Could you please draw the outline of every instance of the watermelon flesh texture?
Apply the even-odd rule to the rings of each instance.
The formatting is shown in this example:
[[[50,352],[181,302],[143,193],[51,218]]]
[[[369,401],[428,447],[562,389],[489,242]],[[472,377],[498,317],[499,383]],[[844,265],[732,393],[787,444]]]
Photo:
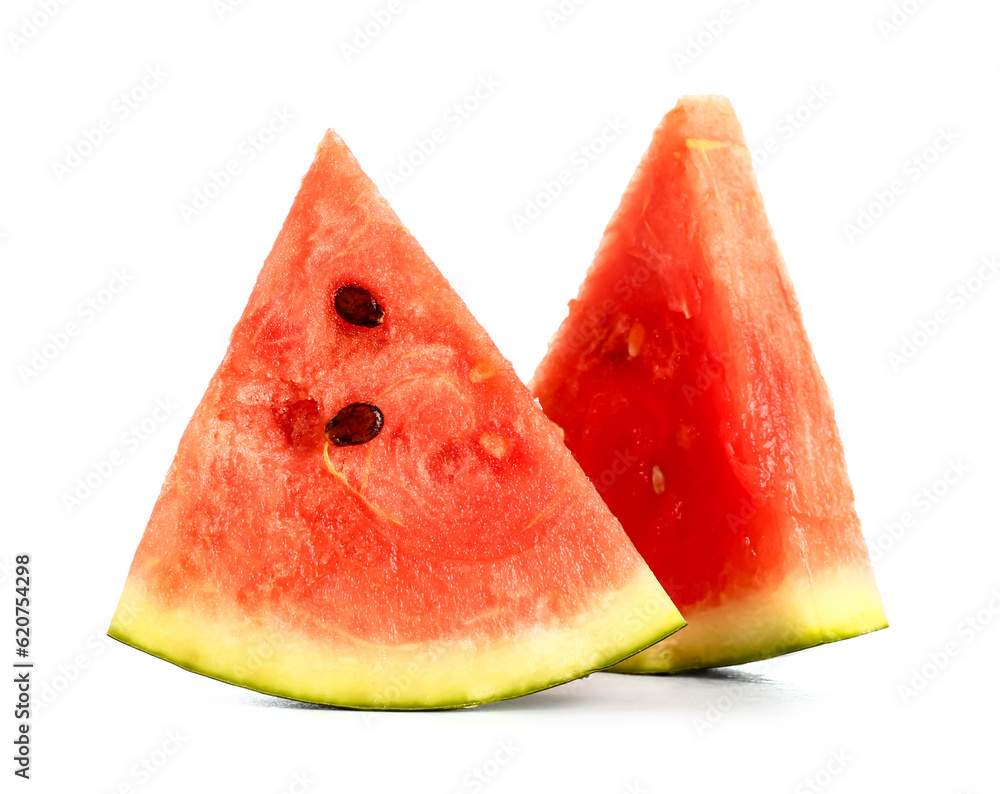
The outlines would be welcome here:
[[[682,618],[510,366],[369,180],[341,139],[331,132],[325,137],[232,337],[227,353],[189,423],[133,561],[109,635],[187,669],[266,693],[319,703],[372,708],[444,708],[508,698],[571,680],[634,654],[684,625]],[[343,407],[360,402],[376,406],[385,417],[381,432],[367,443],[339,446],[327,442],[325,426]],[[336,308],[337,289],[352,285],[368,290],[385,316],[380,325],[352,325]]]
[[[719,97],[685,97],[662,121],[605,233],[587,277],[532,380],[532,389],[549,417],[563,429],[566,442],[689,623],[686,630],[615,667],[620,672],[667,672],[748,662],[879,629],[887,624],[856,513],[830,397],[805,334],[797,300],[766,216],[741,129],[729,102]]]

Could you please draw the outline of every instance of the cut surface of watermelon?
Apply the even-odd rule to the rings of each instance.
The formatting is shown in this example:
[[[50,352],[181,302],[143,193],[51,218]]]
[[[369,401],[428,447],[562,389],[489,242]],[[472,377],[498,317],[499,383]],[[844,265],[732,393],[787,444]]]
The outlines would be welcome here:
[[[620,661],[682,627],[680,615],[505,359],[366,176],[342,140],[330,131],[323,141],[232,336],[228,351],[187,427],[135,556],[109,635],[193,671],[249,688],[300,700],[354,707],[408,709],[462,706],[512,697],[573,679]]]
[[[565,431],[565,441],[690,624],[685,630],[616,667],[622,672],[661,672],[742,663],[872,631],[887,626],[856,512],[831,401],[808,342],[792,285],[768,223],[742,131],[729,102],[721,97],[685,97],[662,121],[602,239],[594,261],[531,384],[547,415]]]

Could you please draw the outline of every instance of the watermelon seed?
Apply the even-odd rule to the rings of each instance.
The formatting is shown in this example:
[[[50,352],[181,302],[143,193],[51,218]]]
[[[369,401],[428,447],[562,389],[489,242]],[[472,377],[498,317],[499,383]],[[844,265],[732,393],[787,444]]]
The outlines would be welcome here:
[[[371,328],[381,325],[384,318],[384,310],[368,290],[360,286],[351,284],[341,286],[336,292],[334,298],[334,306],[337,312],[346,322],[360,327]]]
[[[511,450],[511,444],[510,440],[500,435],[493,433],[485,433],[480,436],[479,443],[487,453],[496,458],[502,458]]]
[[[665,489],[665,478],[661,468],[657,465],[653,465],[652,470],[652,485],[654,493],[661,494]]]
[[[488,379],[495,374],[495,370],[490,362],[485,360],[476,363],[471,370],[469,374],[469,380],[473,383],[479,383]]]
[[[627,338],[628,350],[628,356],[630,359],[634,358],[638,355],[645,337],[645,331],[644,326],[640,323],[636,322],[631,327]]]
[[[693,426],[682,423],[675,436],[678,446],[686,450],[691,449],[693,442],[697,436],[697,431]]]
[[[327,424],[325,431],[327,440],[336,446],[347,446],[364,444],[374,439],[380,432],[383,426],[384,418],[383,414],[377,406],[361,402],[348,405],[340,410]]]

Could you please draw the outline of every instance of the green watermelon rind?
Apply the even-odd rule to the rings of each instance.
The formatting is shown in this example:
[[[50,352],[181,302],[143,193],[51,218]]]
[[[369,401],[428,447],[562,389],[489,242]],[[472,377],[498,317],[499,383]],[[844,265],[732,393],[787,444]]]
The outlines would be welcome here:
[[[648,569],[642,568],[626,587],[597,599],[605,604],[597,613],[577,616],[574,625],[522,635],[507,646],[486,641],[478,652],[465,642],[413,645],[371,652],[371,659],[351,663],[344,656],[336,666],[331,648],[283,630],[276,619],[269,629],[249,625],[245,617],[237,616],[228,630],[218,618],[159,608],[133,585],[127,587],[107,636],[192,672],[265,694],[297,701],[351,709],[384,710],[441,710],[480,705],[514,698],[560,685],[616,664],[665,639],[686,624]],[[301,649],[311,646],[317,663],[313,670],[302,661],[310,655]],[[342,643],[336,647],[343,654],[364,649]],[[445,655],[457,652],[453,662]]]
[[[689,635],[681,642],[668,638],[614,666],[610,672],[630,674],[675,673],[698,669],[732,666],[763,660],[871,633],[888,627],[883,605],[871,571],[843,568],[816,574],[807,581],[788,580],[766,594],[752,594],[743,600],[707,609],[689,608],[685,611],[690,623],[685,633]]]

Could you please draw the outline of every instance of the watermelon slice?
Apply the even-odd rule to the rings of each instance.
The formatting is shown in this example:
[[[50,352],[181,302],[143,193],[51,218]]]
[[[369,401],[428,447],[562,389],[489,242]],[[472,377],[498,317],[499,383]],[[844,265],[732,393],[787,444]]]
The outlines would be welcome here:
[[[109,636],[196,672],[276,696],[341,706],[406,709],[462,706],[516,696],[573,679],[628,657],[683,626],[682,618],[510,366],[366,176],[342,140],[330,131],[324,139],[231,339],[230,346],[183,436],[133,562]]]
[[[685,98],[663,120],[604,235],[592,267],[531,384],[547,415],[563,429],[566,442],[689,622],[688,629],[616,667],[622,672],[661,672],[742,663],[876,630],[887,625],[858,521],[830,398],[806,336],[794,292],[767,219],[742,133],[729,102],[716,96]]]

